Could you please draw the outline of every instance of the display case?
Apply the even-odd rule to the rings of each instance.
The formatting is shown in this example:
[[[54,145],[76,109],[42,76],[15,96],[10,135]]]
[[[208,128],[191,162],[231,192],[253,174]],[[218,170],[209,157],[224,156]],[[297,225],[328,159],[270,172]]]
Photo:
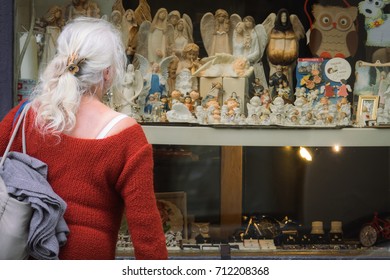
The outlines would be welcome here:
[[[374,213],[379,213],[385,222],[390,223],[383,215],[390,211],[390,131],[387,126],[366,127],[342,126],[296,126],[277,125],[259,126],[234,124],[164,123],[140,121],[149,141],[154,147],[155,177],[155,190],[158,198],[174,208],[182,222],[181,237],[167,234],[167,241],[170,258],[194,258],[209,259],[232,258],[248,258],[277,259],[281,258],[372,259],[390,259],[390,254],[386,240],[390,238],[390,226],[383,223],[384,232],[378,233],[378,241],[372,246],[363,246],[359,238],[360,229],[367,223],[374,222]],[[207,51],[203,44],[200,24],[205,13],[224,9],[230,14],[236,13],[242,17],[252,15],[257,23],[263,22],[269,15],[285,8],[292,14],[297,15],[306,31],[313,25],[312,4],[319,3],[324,6],[357,7],[361,1],[251,1],[165,1],[149,0],[152,16],[162,7],[170,11],[177,10],[190,16],[192,20],[194,42],[200,46],[200,57],[207,57]],[[14,14],[14,73],[6,75],[13,77],[13,85],[6,84],[5,89],[13,88],[13,95],[0,98],[9,104],[15,104],[18,99],[17,85],[20,80],[19,55],[23,48],[19,40],[31,27],[32,18],[41,18],[51,6],[58,5],[64,8],[71,0],[46,0],[20,1],[6,1]],[[346,59],[353,70],[349,82],[352,86],[355,80],[354,67],[357,60],[370,61],[376,49],[365,45],[366,32],[363,14],[358,14],[354,20],[359,38],[355,43],[354,55]],[[118,258],[132,258],[131,241],[124,224],[118,242]],[[121,1],[97,1],[101,14],[110,17],[113,5]],[[299,43],[299,57],[307,58],[316,56],[302,38]],[[123,8],[135,10],[142,1],[123,1]],[[264,56],[263,61],[265,77],[270,80],[271,66]],[[34,80],[35,74],[28,71],[23,80]],[[292,81],[295,87],[297,81],[293,67]],[[311,155],[310,159],[301,155],[303,149]],[[348,101],[355,102],[351,93]]]

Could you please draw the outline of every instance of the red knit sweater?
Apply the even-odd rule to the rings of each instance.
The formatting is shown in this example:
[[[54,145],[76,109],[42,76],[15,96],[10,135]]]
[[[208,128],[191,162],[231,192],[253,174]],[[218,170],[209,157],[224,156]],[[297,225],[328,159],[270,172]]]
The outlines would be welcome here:
[[[152,150],[140,125],[136,124],[115,135],[100,140],[75,138],[62,134],[60,140],[51,136],[43,136],[33,128],[33,120],[34,114],[31,109],[27,116],[26,125],[27,153],[48,164],[48,180],[55,192],[65,200],[67,204],[65,219],[69,227],[70,231],[66,245],[60,249],[60,259],[113,259],[115,255],[116,242],[124,206],[131,237],[135,250],[135,258],[140,259],[167,259],[167,254],[160,216],[156,204],[153,186],[153,165]],[[16,107],[7,114],[0,124],[0,156],[3,155],[11,133]],[[12,150],[21,151],[21,133],[17,134]]]

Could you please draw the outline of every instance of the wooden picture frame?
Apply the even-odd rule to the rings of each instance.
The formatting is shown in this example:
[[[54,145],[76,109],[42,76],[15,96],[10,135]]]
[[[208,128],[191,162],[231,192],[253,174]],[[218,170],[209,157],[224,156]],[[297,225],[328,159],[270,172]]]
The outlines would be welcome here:
[[[188,237],[188,232],[187,209],[187,201],[186,192],[182,191],[176,192],[165,192],[155,193],[158,207],[163,221],[163,227],[165,232],[171,230],[174,232],[181,231],[182,233],[182,238],[187,241]]]
[[[360,95],[358,100],[358,104],[356,118],[357,123],[359,123],[363,121],[367,122],[370,121],[375,121],[377,118],[377,112],[379,104],[379,96],[369,95]]]

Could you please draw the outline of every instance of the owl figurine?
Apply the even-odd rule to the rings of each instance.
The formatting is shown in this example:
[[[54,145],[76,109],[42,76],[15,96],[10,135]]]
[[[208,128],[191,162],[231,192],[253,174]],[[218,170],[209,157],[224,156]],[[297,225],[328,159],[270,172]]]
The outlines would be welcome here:
[[[312,12],[314,19],[311,29],[309,47],[313,55],[324,58],[332,58],[337,57],[346,58],[352,56],[354,56],[357,50],[358,40],[358,34],[354,22],[357,17],[358,12],[358,8],[353,6],[348,7],[324,6],[315,3],[312,7]]]

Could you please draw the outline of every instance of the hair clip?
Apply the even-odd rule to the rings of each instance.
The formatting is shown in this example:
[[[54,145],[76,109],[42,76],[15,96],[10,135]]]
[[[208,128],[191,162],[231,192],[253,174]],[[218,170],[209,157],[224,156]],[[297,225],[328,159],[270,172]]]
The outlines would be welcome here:
[[[78,54],[74,53],[69,57],[68,57],[66,69],[67,70],[73,75],[77,75],[75,74],[78,73],[80,69],[79,65],[85,61],[85,58],[81,59],[78,59]]]

